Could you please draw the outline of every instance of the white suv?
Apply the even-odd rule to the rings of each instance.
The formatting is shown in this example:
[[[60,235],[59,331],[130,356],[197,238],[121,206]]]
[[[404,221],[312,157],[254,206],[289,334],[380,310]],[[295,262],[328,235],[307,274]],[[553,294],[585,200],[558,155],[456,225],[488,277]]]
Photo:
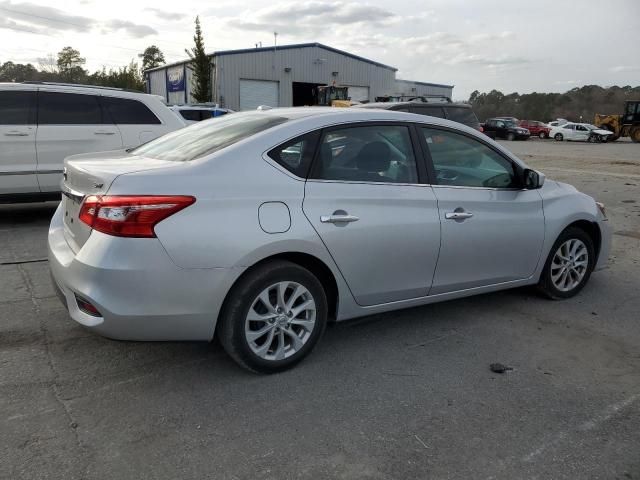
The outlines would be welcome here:
[[[67,156],[83,153],[131,148],[185,126],[185,122],[168,109],[161,98],[153,95],[110,88],[48,83],[26,82],[22,83],[0,83],[0,202],[19,201],[56,198],[60,189],[64,160]]]

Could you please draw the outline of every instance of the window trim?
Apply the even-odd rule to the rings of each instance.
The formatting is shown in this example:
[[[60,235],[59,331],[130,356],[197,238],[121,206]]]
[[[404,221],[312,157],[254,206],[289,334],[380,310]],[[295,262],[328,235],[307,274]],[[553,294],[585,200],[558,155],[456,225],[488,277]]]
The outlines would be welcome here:
[[[317,140],[312,162],[307,174],[306,181],[329,183],[365,184],[395,186],[404,185],[428,185],[428,177],[422,161],[422,153],[419,147],[419,141],[416,137],[416,133],[413,128],[413,123],[405,121],[355,121],[331,125],[317,130],[320,134]],[[406,127],[408,130],[411,146],[414,156],[418,179],[417,183],[376,182],[361,180],[347,180],[329,179],[313,178],[318,175],[320,148],[325,135],[331,131],[340,130],[348,128],[369,127],[370,126],[397,126]]]
[[[426,128],[444,131],[451,133],[458,134],[476,141],[488,148],[508,162],[512,165],[515,173],[519,181],[520,185],[516,187],[484,187],[456,185],[442,185],[437,182],[437,177],[431,153],[423,134],[418,131],[420,142],[424,150],[423,157],[432,180],[431,187],[438,188],[454,188],[484,190],[517,191],[526,190],[521,181],[524,173],[524,167],[517,163],[484,140],[468,133],[451,128],[443,126],[428,124],[416,124],[416,128]]]

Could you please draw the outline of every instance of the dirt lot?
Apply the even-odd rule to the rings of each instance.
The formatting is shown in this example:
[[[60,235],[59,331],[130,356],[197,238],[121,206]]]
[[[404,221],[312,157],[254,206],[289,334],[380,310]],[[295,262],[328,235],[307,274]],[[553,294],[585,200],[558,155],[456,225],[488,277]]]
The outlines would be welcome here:
[[[581,296],[562,302],[549,302],[529,290],[515,290],[387,314],[331,326],[316,352],[295,370],[270,377],[250,375],[236,367],[216,344],[115,342],[95,336],[72,322],[50,288],[45,246],[47,227],[54,204],[0,207],[0,478],[15,479],[144,479],[291,479],[424,479],[428,478],[519,479],[640,479],[640,146],[625,142],[600,145],[535,140],[503,143],[534,167],[556,179],[569,182],[606,203],[616,233],[609,268],[595,274]],[[503,376],[488,370],[494,361],[515,367]]]

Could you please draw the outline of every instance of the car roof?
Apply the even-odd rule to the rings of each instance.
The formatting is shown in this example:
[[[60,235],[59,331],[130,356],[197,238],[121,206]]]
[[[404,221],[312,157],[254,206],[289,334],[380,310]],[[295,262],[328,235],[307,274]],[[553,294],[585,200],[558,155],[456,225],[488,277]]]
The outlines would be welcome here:
[[[407,101],[403,101],[399,102],[374,102],[362,104],[355,105],[352,107],[359,108],[378,108],[387,110],[395,106],[445,106],[448,108],[471,108],[471,105],[463,103],[435,102]]]
[[[90,93],[96,95],[109,96],[113,96],[121,98],[153,98],[161,100],[164,104],[164,98],[158,95],[149,94],[140,91],[90,85],[47,82],[26,81],[28,82],[0,82],[0,89],[33,90],[37,89],[43,91],[50,91],[54,92],[58,91],[68,93]]]

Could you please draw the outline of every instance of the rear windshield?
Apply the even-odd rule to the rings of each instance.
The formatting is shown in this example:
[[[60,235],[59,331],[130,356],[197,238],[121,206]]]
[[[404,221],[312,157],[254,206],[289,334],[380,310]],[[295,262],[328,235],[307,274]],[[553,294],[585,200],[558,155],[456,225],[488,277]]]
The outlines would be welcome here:
[[[469,108],[450,108],[452,107],[446,109],[448,119],[454,121],[473,127],[477,127],[479,124],[478,120],[474,112]]]
[[[201,122],[168,134],[143,145],[131,151],[132,154],[163,160],[176,161],[191,161],[220,150],[246,138],[285,122],[287,118],[270,115],[260,112],[229,115],[215,122]]]

